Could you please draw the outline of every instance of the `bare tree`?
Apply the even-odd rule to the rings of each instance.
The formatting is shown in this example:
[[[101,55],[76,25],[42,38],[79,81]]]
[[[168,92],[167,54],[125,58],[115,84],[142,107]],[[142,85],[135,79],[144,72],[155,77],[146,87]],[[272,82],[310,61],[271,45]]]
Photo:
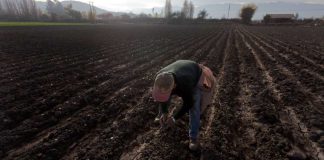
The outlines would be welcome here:
[[[34,19],[38,19],[40,12],[39,14],[39,9],[37,7],[35,0],[31,0],[31,4],[30,9],[31,7],[31,13],[34,18]]]
[[[189,18],[192,19],[193,19],[194,13],[194,3],[193,5],[192,1],[190,1],[189,6]]]
[[[28,0],[22,0],[19,5],[20,7],[20,11],[23,18],[24,19],[28,19],[30,16],[29,11]]]
[[[63,5],[57,0],[47,0],[47,10],[48,14],[50,14],[52,21],[56,21],[59,18],[66,18],[67,15],[66,15]]]
[[[54,0],[55,4],[55,12],[60,16],[64,16],[65,15],[65,11],[63,6],[61,2],[57,0]]]
[[[47,7],[46,7],[48,14],[49,14],[52,21],[56,21],[57,17],[57,15],[54,11],[55,7],[55,3],[50,0],[47,0]]]
[[[256,5],[251,3],[251,4],[244,5],[241,9],[240,15],[242,22],[246,24],[250,24],[251,22],[251,20],[257,8],[257,6]]]
[[[4,0],[4,9],[5,7],[4,11],[6,15],[7,18],[11,19],[18,18],[21,14],[19,8],[20,8],[18,3],[17,0]]]
[[[207,11],[204,9],[202,10],[198,13],[198,15],[197,19],[202,19],[202,20],[206,18],[208,15]]]
[[[22,14],[21,10],[19,6],[19,0],[13,0],[12,6],[13,8],[14,14],[14,16],[15,14],[18,19]]]
[[[64,9],[65,9],[65,11],[69,17],[70,18],[74,20],[79,21],[82,19],[82,15],[80,11],[74,10],[72,4],[68,4]]]
[[[95,23],[96,19],[96,11],[94,7],[93,3],[89,3],[90,8],[88,14],[88,18],[91,23]]]
[[[14,19],[19,20],[17,19],[24,20],[33,20],[37,19],[38,13],[38,11],[35,0],[0,0],[0,11],[2,15],[5,15],[6,19]]]
[[[165,14],[163,9],[162,8],[158,17],[161,18],[162,18],[166,15]]]
[[[189,4],[187,0],[185,0],[183,4],[183,7],[181,11],[182,15],[181,17],[185,19],[189,17],[189,7],[190,9]]]
[[[172,7],[171,0],[166,0],[164,11],[165,11],[165,18],[169,19],[171,17],[172,13]]]
[[[3,15],[4,11],[3,9],[1,0],[0,1],[0,16]]]

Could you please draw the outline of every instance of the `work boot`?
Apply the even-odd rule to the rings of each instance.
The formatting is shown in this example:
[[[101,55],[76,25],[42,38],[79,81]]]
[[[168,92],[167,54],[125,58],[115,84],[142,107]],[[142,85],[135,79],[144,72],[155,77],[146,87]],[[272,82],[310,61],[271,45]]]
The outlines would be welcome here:
[[[194,139],[190,138],[189,148],[191,151],[195,151],[199,150],[200,146],[198,139]]]

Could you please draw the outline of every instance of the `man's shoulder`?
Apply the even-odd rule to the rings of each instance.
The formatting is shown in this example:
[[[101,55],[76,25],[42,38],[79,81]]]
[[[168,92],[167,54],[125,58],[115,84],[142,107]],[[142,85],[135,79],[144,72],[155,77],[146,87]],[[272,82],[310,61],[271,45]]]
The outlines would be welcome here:
[[[177,60],[177,61],[173,63],[178,64],[189,64],[198,65],[198,63],[194,61],[190,60]]]

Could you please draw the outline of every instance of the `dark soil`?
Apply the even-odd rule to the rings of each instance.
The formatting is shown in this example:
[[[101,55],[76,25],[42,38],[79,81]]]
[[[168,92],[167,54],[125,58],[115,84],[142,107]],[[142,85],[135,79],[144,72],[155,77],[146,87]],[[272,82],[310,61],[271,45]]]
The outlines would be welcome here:
[[[125,25],[58,27],[32,27],[0,28],[0,159],[120,159],[124,160],[135,159],[259,159],[275,160],[286,159],[324,159],[323,141],[324,137],[324,65],[323,38],[324,30],[310,28],[254,27],[221,25],[187,26],[157,25]],[[153,122],[158,106],[153,100],[150,93],[155,74],[160,68],[180,59],[191,59],[210,67],[217,79],[213,104],[208,108],[202,118],[200,137],[201,150],[196,152],[188,151],[188,114],[179,120],[175,129],[168,130],[162,129]],[[181,100],[175,96],[170,108],[178,108],[181,104]]]

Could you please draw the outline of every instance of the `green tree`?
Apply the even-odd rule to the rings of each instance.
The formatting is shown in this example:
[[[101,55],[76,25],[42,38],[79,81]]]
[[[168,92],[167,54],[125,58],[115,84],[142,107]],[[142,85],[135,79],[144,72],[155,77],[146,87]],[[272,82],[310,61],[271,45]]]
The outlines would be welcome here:
[[[295,20],[298,20],[299,16],[299,13],[296,13],[295,16]]]
[[[257,10],[257,6],[256,5],[251,3],[252,4],[243,5],[243,7],[241,9],[240,15],[242,22],[246,24],[250,24],[253,16],[256,10]]]
[[[198,15],[197,19],[205,19],[208,15],[207,11],[204,9],[202,10],[198,13]]]
[[[268,24],[270,22],[271,18],[271,16],[267,14],[267,16],[266,14],[263,18],[263,22],[266,24]]]
[[[171,18],[176,19],[180,19],[182,15],[183,14],[179,11],[175,12],[174,11],[171,15]]]

